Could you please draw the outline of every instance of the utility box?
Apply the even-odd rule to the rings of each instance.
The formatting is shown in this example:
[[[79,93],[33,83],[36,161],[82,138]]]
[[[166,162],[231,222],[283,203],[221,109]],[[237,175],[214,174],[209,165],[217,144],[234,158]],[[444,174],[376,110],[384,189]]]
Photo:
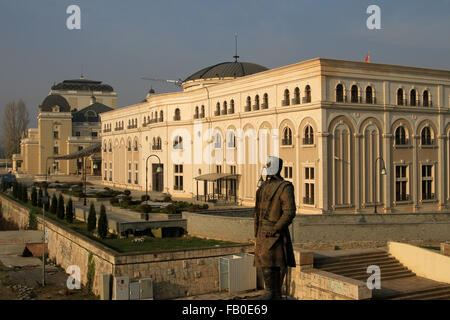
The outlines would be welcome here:
[[[140,293],[140,299],[143,300],[152,300],[154,299],[153,284],[153,280],[151,279],[141,279],[140,281],[139,279]]]
[[[129,300],[130,293],[129,284],[129,278],[127,277],[116,277],[114,278],[113,291],[113,300]]]
[[[130,282],[129,287],[129,300],[140,300],[140,283],[138,282]]]
[[[220,290],[227,290],[232,293],[251,290],[255,290],[257,285],[257,280],[256,269],[254,266],[254,255],[244,253],[244,254],[231,255],[222,257],[219,258],[219,284]]]

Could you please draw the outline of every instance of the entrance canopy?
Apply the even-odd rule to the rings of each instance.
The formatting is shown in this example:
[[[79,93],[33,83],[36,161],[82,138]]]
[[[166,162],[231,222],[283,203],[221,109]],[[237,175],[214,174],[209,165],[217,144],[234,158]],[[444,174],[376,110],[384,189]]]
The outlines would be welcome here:
[[[215,202],[219,200],[223,200],[226,202],[231,201],[237,203],[237,185],[238,179],[240,175],[231,173],[210,173],[195,177],[197,184],[197,194],[196,196],[197,200],[201,200],[201,195],[199,195],[199,181],[203,181],[203,195],[204,201],[211,201]],[[207,183],[211,183],[209,187]]]
[[[214,182],[219,180],[232,179],[236,179],[240,176],[238,174],[224,173],[209,173],[211,174],[206,174],[195,177],[195,180],[202,181],[207,181]]]

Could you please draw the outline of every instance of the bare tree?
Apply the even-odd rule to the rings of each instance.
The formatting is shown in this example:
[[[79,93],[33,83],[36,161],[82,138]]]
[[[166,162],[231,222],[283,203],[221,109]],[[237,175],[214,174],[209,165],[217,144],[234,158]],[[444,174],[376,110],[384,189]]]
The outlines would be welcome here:
[[[17,102],[11,102],[6,105],[4,113],[3,122],[3,137],[5,157],[8,159],[12,158],[12,155],[19,152],[20,148],[20,141],[22,137],[25,133],[28,127],[29,121],[29,115],[25,104],[21,99]]]

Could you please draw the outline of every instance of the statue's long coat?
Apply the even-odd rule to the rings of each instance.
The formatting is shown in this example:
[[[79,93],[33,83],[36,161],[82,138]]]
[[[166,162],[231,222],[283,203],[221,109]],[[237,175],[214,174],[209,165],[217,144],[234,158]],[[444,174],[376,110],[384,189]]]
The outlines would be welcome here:
[[[296,267],[292,244],[288,227],[292,222],[295,216],[296,210],[293,184],[284,180],[280,177],[272,177],[261,186],[257,191],[254,215],[256,244],[255,253],[255,267]],[[273,237],[266,237],[265,232],[269,230],[277,232]]]

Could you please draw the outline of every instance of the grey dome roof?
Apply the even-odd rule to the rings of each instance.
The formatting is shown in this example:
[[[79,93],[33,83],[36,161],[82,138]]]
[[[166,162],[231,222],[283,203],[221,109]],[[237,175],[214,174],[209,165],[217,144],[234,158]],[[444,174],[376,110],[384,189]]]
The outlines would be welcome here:
[[[241,77],[269,70],[269,69],[263,66],[257,64],[246,62],[224,62],[203,69],[191,75],[183,81],[185,82],[192,80],[204,79],[221,78],[232,78]]]
[[[110,111],[114,109],[103,104],[96,102],[89,106],[79,111],[73,112],[72,115],[73,116],[72,121],[75,122],[100,122],[100,119],[99,114]]]
[[[112,92],[115,90],[110,85],[104,84],[100,81],[89,80],[82,78],[83,79],[70,80],[66,80],[51,87],[52,90],[68,90],[89,91],[95,91]]]
[[[62,96],[57,94],[54,94],[47,96],[39,107],[40,111],[43,112],[51,112],[53,107],[55,106],[59,106],[60,110],[60,112],[70,112],[70,106],[66,99]]]

